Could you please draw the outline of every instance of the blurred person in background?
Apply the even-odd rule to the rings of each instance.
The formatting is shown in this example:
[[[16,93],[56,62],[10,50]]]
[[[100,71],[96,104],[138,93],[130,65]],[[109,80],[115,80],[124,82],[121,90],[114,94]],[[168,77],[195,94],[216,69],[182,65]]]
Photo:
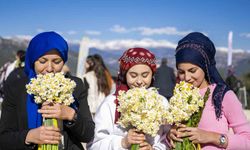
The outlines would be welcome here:
[[[109,81],[109,79],[107,76],[107,69],[104,65],[101,57],[97,55],[96,56],[92,55],[89,55],[86,60],[85,67],[86,72],[83,76],[83,80],[86,85],[87,82],[88,88],[88,95],[87,100],[88,98],[88,104],[93,117],[94,116],[98,107],[104,99],[106,96],[110,94],[111,88]]]
[[[9,75],[14,69],[19,68],[23,68],[25,63],[24,60],[25,62],[25,51],[23,50],[18,50],[15,55],[15,60],[12,62],[8,62],[3,65],[0,69],[0,103],[3,99],[4,95],[3,91],[3,87],[4,83]]]
[[[169,100],[173,95],[173,91],[176,83],[176,77],[174,73],[174,69],[168,66],[167,63],[167,58],[163,57],[165,58],[162,58],[160,67],[158,68],[157,69],[155,75],[154,87],[156,87],[158,89],[159,93],[165,97]]]
[[[238,94],[238,92],[240,88],[242,85],[241,81],[236,77],[235,72],[233,66],[229,66],[228,69],[228,73],[225,81],[230,88],[230,89],[234,91],[237,96]]]
[[[97,54],[94,54],[93,56],[97,61],[97,63],[100,63],[105,69],[105,74],[108,81],[108,83],[109,87],[108,87],[111,92],[115,90],[115,79],[114,81],[109,70],[106,66],[101,55]]]

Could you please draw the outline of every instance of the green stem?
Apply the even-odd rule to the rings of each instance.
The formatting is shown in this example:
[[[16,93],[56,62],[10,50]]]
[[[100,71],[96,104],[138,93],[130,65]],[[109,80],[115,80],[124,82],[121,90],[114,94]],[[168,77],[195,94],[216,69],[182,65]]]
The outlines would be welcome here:
[[[139,144],[133,144],[132,143],[131,148],[130,150],[139,150]]]
[[[58,150],[58,144],[42,144],[42,150]],[[53,119],[47,118],[45,118],[43,122],[44,126],[57,126],[57,123],[52,121],[54,120]]]

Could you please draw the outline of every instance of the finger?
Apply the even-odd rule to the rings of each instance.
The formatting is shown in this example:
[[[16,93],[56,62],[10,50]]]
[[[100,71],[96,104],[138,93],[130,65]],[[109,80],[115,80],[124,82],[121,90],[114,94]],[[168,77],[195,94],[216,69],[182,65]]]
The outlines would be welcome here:
[[[183,124],[179,124],[178,127],[179,128],[185,128],[187,126]]]
[[[52,140],[60,140],[61,138],[61,136],[59,134],[55,133],[50,133],[46,135],[47,138],[45,139]]]
[[[61,106],[63,104],[57,103],[55,103],[54,106]]]
[[[150,150],[151,149],[151,145],[149,143],[144,141],[145,142],[140,143],[140,150]]]
[[[53,113],[51,114],[50,114],[42,113],[42,117],[45,118],[59,118],[56,116],[58,115]]]
[[[170,137],[172,140],[182,142],[183,140],[182,139],[177,136],[179,135],[175,136],[174,134],[171,134]]]
[[[194,130],[196,128],[189,127],[185,127],[183,128],[179,128],[178,131],[181,132],[190,132]]]
[[[44,110],[51,110],[55,109],[55,106],[45,105],[46,106],[42,106],[41,109]]]
[[[60,138],[61,136],[60,132],[52,131],[49,131],[45,132],[46,137],[47,136],[51,136]]]
[[[180,132],[177,137],[182,138],[189,137],[191,135],[190,132]]]
[[[59,144],[60,140],[45,140],[43,141],[47,144]]]
[[[193,136],[190,136],[188,139],[192,141],[196,140],[196,138],[193,134]]]
[[[53,109],[38,109],[38,113],[45,114],[55,113],[57,111]]]
[[[141,137],[134,137],[133,140],[141,142],[145,141],[145,138]]]
[[[170,144],[172,148],[175,148],[175,144],[174,144],[173,140],[170,140]]]
[[[144,141],[145,142],[140,143],[140,147],[143,147],[149,145],[148,143]]]
[[[42,106],[50,105],[51,107],[53,104],[54,103],[47,101],[46,101],[42,103]]]
[[[177,124],[179,125],[175,125],[175,126],[176,131],[180,131],[179,130],[186,127],[186,125],[182,124]]]
[[[54,137],[61,138],[61,133],[60,132],[52,131],[45,131],[43,134],[48,137]]]
[[[144,140],[144,139],[134,137],[132,138],[131,139],[131,143],[139,144],[145,141]]]
[[[44,129],[48,131],[51,131],[60,132],[60,129],[58,127],[50,126],[44,126]]]
[[[192,143],[196,144],[201,143],[197,140],[193,140]]]

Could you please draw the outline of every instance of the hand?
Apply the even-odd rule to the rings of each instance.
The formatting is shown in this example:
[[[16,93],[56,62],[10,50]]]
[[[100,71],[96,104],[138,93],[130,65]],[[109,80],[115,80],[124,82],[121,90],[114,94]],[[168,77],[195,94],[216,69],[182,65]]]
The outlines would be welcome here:
[[[217,141],[218,138],[219,140],[220,134],[213,132],[203,130],[198,128],[190,127],[184,127],[186,128],[181,128],[177,131],[179,131],[182,133],[177,136],[182,137],[189,137],[189,140],[193,142],[194,143],[199,143],[204,144],[209,143],[213,143],[213,141],[215,141],[216,143],[213,144],[216,144],[217,143],[218,139]]]
[[[181,124],[177,126],[177,125],[172,126],[170,130],[167,135],[167,138],[170,142],[171,147],[175,148],[174,140],[175,141],[182,142],[183,140],[179,137],[181,133],[177,129],[181,128],[186,127],[185,125]]]
[[[143,150],[153,150],[152,146],[147,142],[145,140],[144,142],[140,144],[140,148],[138,149]]]
[[[55,118],[63,120],[67,120],[71,121],[74,115],[75,111],[74,109],[68,106],[56,103],[54,104],[55,103],[44,102],[42,105],[41,109],[38,110],[39,114],[40,112],[44,118]]]
[[[53,127],[48,127],[42,126],[34,129],[31,129],[28,133],[26,137],[25,143],[44,144],[59,144],[60,140],[61,140],[61,136],[59,128]]]
[[[127,134],[122,140],[122,144],[123,148],[127,148],[126,149],[130,147],[132,143],[133,144],[140,144],[144,142],[145,140],[146,139],[144,134],[143,133],[139,133],[135,130],[137,129],[129,129],[128,133]]]

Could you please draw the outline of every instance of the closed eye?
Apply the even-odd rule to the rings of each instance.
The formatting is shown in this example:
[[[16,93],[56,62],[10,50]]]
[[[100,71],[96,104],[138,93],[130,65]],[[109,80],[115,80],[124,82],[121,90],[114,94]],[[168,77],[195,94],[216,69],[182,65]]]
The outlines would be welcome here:
[[[138,74],[134,72],[131,72],[129,73],[132,78],[136,78],[138,75]]]
[[[197,71],[197,68],[192,68],[188,70],[189,72],[194,73]]]
[[[145,78],[149,75],[149,72],[146,72],[142,74],[142,77]]]
[[[46,60],[48,59],[42,58],[40,60],[39,58],[39,63],[44,64],[48,61]]]
[[[64,60],[61,59],[57,59],[53,61],[55,64],[59,64]]]

